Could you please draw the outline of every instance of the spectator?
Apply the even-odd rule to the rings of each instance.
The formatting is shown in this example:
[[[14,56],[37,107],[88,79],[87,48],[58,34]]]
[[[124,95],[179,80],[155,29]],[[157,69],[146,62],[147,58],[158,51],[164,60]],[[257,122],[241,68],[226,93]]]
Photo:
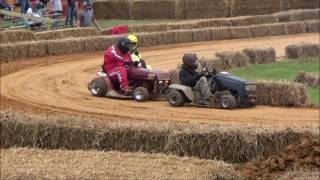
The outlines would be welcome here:
[[[19,0],[20,7],[21,9],[21,13],[26,14],[26,13],[30,7],[29,0]]]
[[[92,6],[92,5],[93,4],[84,2],[84,8],[82,12],[80,12],[78,17],[78,21],[77,23],[79,27],[89,27],[93,25],[100,31],[102,31],[102,29],[97,22],[93,13]]]
[[[7,3],[3,0],[0,0],[0,9],[7,10],[8,11],[12,11],[12,7]]]
[[[28,15],[37,17],[41,17],[41,13],[40,12],[37,8],[37,6],[38,2],[34,1],[35,2],[32,2],[30,7],[29,8],[26,13]],[[28,26],[30,26],[32,30],[35,30],[40,28],[42,24],[42,22],[41,21],[27,20],[26,22]]]
[[[73,20],[76,10],[76,0],[67,0],[67,2],[68,8],[66,17],[65,24],[67,26],[71,25],[72,26],[74,25]]]
[[[55,21],[53,25],[55,27],[57,27],[59,22],[58,22],[63,9],[62,10],[62,5],[61,0],[51,0],[52,9],[53,13],[53,19],[55,19]]]

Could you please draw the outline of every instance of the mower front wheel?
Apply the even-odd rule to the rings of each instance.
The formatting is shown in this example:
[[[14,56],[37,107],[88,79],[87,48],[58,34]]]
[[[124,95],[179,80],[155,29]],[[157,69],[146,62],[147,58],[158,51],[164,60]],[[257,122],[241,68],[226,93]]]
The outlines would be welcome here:
[[[184,105],[186,101],[184,94],[182,94],[182,92],[175,90],[171,90],[168,94],[167,96],[168,102],[171,106],[175,107],[179,107]]]
[[[236,108],[237,104],[237,102],[234,96],[232,95],[223,95],[220,100],[220,107],[223,109],[232,109]]]
[[[149,91],[144,87],[140,87],[136,88],[133,92],[133,96],[136,101],[140,102],[147,101],[149,98]]]
[[[105,80],[102,78],[104,77],[94,78],[88,85],[88,88],[92,95],[95,96],[101,97],[105,96],[105,95],[107,92],[107,88]]]

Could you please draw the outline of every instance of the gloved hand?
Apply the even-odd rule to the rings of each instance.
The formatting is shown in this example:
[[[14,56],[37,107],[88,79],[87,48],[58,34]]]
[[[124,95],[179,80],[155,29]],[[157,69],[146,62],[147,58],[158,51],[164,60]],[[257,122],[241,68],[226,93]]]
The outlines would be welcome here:
[[[208,70],[205,68],[204,68],[200,70],[199,74],[202,76],[208,76],[209,74]]]

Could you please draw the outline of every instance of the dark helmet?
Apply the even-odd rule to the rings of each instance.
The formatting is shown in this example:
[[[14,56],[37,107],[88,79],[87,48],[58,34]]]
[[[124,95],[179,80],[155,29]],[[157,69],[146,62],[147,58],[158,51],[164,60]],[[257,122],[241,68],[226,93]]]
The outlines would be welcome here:
[[[196,54],[184,54],[183,57],[183,64],[187,66],[192,69],[197,69],[198,67],[198,58]]]
[[[130,50],[131,44],[130,40],[126,37],[123,37],[119,39],[117,45],[117,46],[123,54],[125,54]]]

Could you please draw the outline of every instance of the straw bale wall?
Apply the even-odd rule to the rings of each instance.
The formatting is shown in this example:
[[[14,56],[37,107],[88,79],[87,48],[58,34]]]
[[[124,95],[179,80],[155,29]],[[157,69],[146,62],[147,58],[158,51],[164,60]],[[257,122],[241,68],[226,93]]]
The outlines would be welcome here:
[[[175,17],[175,1],[173,0],[133,0],[132,2],[131,0],[129,12],[130,19],[174,19]]]
[[[280,3],[281,10],[284,11],[292,9],[312,9],[319,8],[319,1],[317,0],[281,0]]]
[[[257,88],[257,92],[256,90],[257,97],[256,104],[261,105],[282,106],[300,106],[306,104],[308,101],[308,95],[305,86],[299,83],[282,82],[262,81],[258,81],[257,83],[256,81]]]
[[[290,45],[286,47],[286,57],[292,59],[294,59],[304,57],[316,57],[320,55],[320,46],[319,44],[299,43],[301,44],[296,44]]]
[[[247,56],[249,57],[249,62],[253,64],[265,64],[274,62],[276,59],[276,53],[274,48],[262,49],[251,48],[247,48],[242,51]]]
[[[270,14],[276,12],[281,11],[279,4],[279,0],[258,0],[260,1],[254,0],[231,0],[230,9],[230,16],[236,16],[253,15],[266,14]]]
[[[25,41],[33,41],[37,40],[37,39],[33,33],[32,31],[26,30],[8,30],[6,31],[0,31],[0,40],[1,44],[12,43],[20,42]]]
[[[42,42],[37,41],[33,41],[31,42],[26,42],[7,44],[1,45],[0,48],[1,53],[0,54],[0,59],[1,61],[5,61],[12,60],[25,57],[35,57],[46,56],[48,53],[48,44],[46,41]]]
[[[96,29],[89,27],[85,28],[73,28],[63,29],[48,31],[41,32],[35,33],[35,36],[40,40],[52,40],[59,39],[70,38],[75,37],[73,38],[92,36],[97,36],[99,35]]]
[[[94,7],[94,11],[97,18],[110,19],[192,19],[207,18],[230,17],[253,15],[257,15],[268,14],[281,11],[285,11],[295,9],[314,9],[319,8],[319,0],[259,0],[261,1],[253,0],[159,0],[161,1],[153,0],[98,0],[93,3]]]
[[[190,19],[201,18],[224,17],[228,17],[229,10],[228,7],[229,2],[224,0],[176,0],[176,12],[175,17],[179,19]]]
[[[311,21],[305,21],[306,29],[307,32],[310,33],[315,33],[320,32],[320,21],[318,20],[313,20]]]
[[[116,19],[128,19],[130,18],[129,14],[130,8],[129,0],[97,0],[93,2],[93,6],[95,17],[98,19],[111,19],[109,18]]]
[[[299,72],[295,78],[294,81],[305,85],[309,87],[319,87],[320,85],[320,78],[319,73],[317,73],[319,74],[315,73]]]
[[[16,120],[17,116],[7,115],[1,119],[0,129],[1,147],[27,147],[47,149],[61,149],[76,150],[80,149],[85,150],[95,149],[108,151],[113,150],[124,152],[136,152],[161,153],[172,154],[180,156],[191,156],[201,158],[223,160],[227,162],[236,163],[245,162],[254,159],[262,159],[274,154],[281,152],[287,145],[297,143],[306,135],[302,132],[289,130],[257,131],[254,129],[247,129],[231,128],[225,129],[218,126],[202,127],[191,127],[179,123],[178,127],[172,126],[163,127],[161,124],[155,124],[151,127],[142,124],[138,127],[130,127],[122,125],[104,127],[103,130],[96,128],[73,127],[72,125],[65,125],[51,124],[43,122],[32,123],[25,120]],[[64,121],[72,122],[72,119]],[[176,128],[181,129],[176,132]]]
[[[138,32],[153,32],[157,31],[180,30],[193,29],[218,27],[229,26],[247,26],[267,24],[292,22],[295,21],[306,21],[308,22],[312,20],[317,21],[319,20],[319,9],[309,9],[305,10],[297,10],[289,11],[278,13],[268,15],[248,16],[228,18],[224,18],[200,20],[194,20],[185,22],[181,22],[173,23],[175,22],[167,23],[154,24],[142,25],[133,25],[129,26],[129,31],[137,33]],[[317,25],[312,25],[315,26]]]

